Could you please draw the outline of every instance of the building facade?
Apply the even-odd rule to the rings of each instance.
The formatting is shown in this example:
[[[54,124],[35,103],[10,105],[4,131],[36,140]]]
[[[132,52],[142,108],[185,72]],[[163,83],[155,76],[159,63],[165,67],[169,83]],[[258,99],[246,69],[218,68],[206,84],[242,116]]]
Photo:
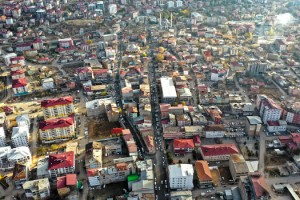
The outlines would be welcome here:
[[[75,137],[75,124],[74,117],[65,117],[67,118],[62,118],[50,119],[42,121],[39,125],[39,129],[40,137],[43,143],[51,143],[60,141],[69,140]]]
[[[47,119],[63,117],[67,117],[75,113],[73,101],[73,97],[71,96],[64,96],[66,97],[48,99],[44,100],[41,102],[41,106],[43,110],[44,118]]]
[[[194,172],[193,165],[189,164],[178,164],[174,165],[170,165],[168,166],[169,180],[170,188],[173,189],[186,189],[190,190],[194,187],[193,182],[193,178]]]

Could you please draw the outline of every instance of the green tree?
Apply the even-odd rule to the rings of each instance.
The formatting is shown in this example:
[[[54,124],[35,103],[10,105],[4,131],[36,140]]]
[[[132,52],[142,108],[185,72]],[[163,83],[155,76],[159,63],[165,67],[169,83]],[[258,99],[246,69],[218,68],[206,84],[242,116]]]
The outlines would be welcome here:
[[[45,155],[47,151],[47,148],[45,147],[40,147],[38,148],[37,149],[37,155]]]
[[[162,53],[158,53],[156,57],[156,61],[158,62],[162,62],[160,61],[164,60],[164,55]]]
[[[51,148],[52,151],[55,151],[59,149],[59,146],[56,144],[52,144],[50,148]]]

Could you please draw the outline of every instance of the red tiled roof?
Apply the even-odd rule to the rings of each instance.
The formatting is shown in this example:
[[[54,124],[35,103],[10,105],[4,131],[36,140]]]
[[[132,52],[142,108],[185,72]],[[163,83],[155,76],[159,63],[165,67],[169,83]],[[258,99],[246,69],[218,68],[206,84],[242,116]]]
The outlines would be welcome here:
[[[144,137],[144,140],[148,147],[153,148],[154,148],[154,144],[153,137],[154,136],[148,135]]]
[[[65,188],[66,186],[66,176],[60,176],[62,177],[57,177],[57,184],[56,185],[57,189]]]
[[[137,152],[137,147],[135,143],[128,143],[127,146],[128,144],[128,149],[129,153],[132,153]]]
[[[72,151],[63,153],[55,154],[51,154],[49,155],[48,170],[52,170],[61,168],[65,168],[75,166],[74,152]]]
[[[125,163],[118,163],[117,162],[116,167],[118,170],[122,170],[123,171],[127,169],[127,164]]]
[[[198,160],[197,162],[196,160],[195,167],[199,181],[212,181],[212,175],[208,165],[208,162],[203,160]]]
[[[15,57],[10,59],[12,61],[25,60],[24,56],[19,56]]]
[[[80,67],[82,68],[77,68],[77,73],[82,73],[93,72],[92,68],[90,67]]]
[[[269,191],[268,186],[264,177],[262,176],[251,176],[251,180],[253,184],[254,191],[257,199],[258,199],[263,196],[267,196],[269,195]]]
[[[16,88],[23,87],[27,85],[27,81],[26,78],[18,78],[20,79],[16,79],[12,80],[12,88]]]
[[[292,138],[293,142],[297,143],[298,145],[300,142],[300,134],[298,133],[291,133]]]
[[[98,176],[98,169],[88,169],[87,172],[87,176],[89,177]]]
[[[64,97],[58,98],[46,99],[41,102],[41,107],[45,108],[59,105],[64,105],[73,103],[73,97],[71,96],[66,96]]]
[[[173,145],[174,149],[189,149],[187,148],[191,149],[195,147],[193,140],[194,139],[174,139]]]
[[[74,118],[72,117],[67,117],[65,118],[57,118],[53,119],[45,120],[39,123],[39,129],[44,130],[42,131],[46,130],[58,128],[61,128],[68,127],[74,124]]]
[[[93,69],[94,76],[95,75],[106,73],[108,72],[108,69]]]
[[[77,184],[77,178],[76,174],[66,174],[66,185],[68,186],[72,186]]]
[[[216,144],[214,145],[205,145],[201,146],[201,150],[204,156],[211,156],[226,155],[235,154],[240,152],[235,144]]]
[[[17,75],[24,74],[24,70],[20,69],[22,70],[11,71],[10,75],[12,76]]]

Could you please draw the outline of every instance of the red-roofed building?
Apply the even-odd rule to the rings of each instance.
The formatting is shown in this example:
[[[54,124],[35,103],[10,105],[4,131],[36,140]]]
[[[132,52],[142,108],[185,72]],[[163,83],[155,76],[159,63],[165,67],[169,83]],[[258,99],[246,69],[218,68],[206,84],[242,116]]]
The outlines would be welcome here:
[[[74,109],[73,98],[72,96],[66,96],[64,97],[48,99],[41,101],[41,107],[43,108],[44,118],[47,119],[62,117],[66,117],[71,115],[75,113]]]
[[[64,118],[60,118],[50,119],[42,121],[39,125],[39,129],[40,137],[43,143],[51,143],[59,141],[69,140],[75,136],[75,124],[74,117],[68,117]]]
[[[73,174],[75,170],[75,156],[74,152],[70,151],[72,152],[67,152],[56,154],[51,154],[49,155],[48,168],[49,174],[51,178],[57,178],[58,176],[62,176],[68,174]]]
[[[208,188],[212,187],[212,175],[208,165],[208,162],[204,160],[197,160],[195,164],[195,168],[199,183],[201,189],[202,188]]]
[[[259,109],[259,114],[262,119],[263,123],[267,123],[267,121],[278,121],[281,117],[283,109],[273,100],[264,95],[258,95],[257,98],[257,105]]]
[[[12,70],[10,74],[13,80],[17,79],[21,79],[26,77],[25,76],[24,70],[20,69],[20,70],[13,71]]]
[[[20,44],[16,45],[16,49],[14,50],[22,52],[27,50],[31,50],[32,48],[32,43],[22,43],[24,44]]]
[[[12,65],[19,64],[22,66],[25,66],[25,60],[24,56],[16,56],[18,57],[14,57],[10,59]]]
[[[94,78],[93,71],[91,67],[80,67],[82,68],[77,68],[77,72],[79,79],[79,80],[83,81],[92,80]]]
[[[247,176],[242,176],[240,179],[238,187],[239,187],[241,194],[242,199],[251,199],[249,198],[258,199],[271,199],[270,196],[270,188],[267,183],[263,175],[259,173],[252,173]]]
[[[44,47],[42,39],[38,38],[34,40],[33,43],[33,49],[38,50],[44,49]]]
[[[174,139],[173,143],[174,153],[177,154],[184,154],[190,152],[192,152],[193,151],[195,146],[194,143],[193,139]]]
[[[152,135],[145,135],[147,136],[143,136],[145,137],[143,138],[147,147],[149,153],[155,153],[155,150],[154,139]]]
[[[93,69],[94,78],[97,82],[100,81],[100,82],[103,81],[107,81],[108,76],[109,74],[109,70],[107,69]]]
[[[77,184],[77,178],[76,174],[66,174],[66,185],[69,186],[76,186]]]
[[[26,78],[18,78],[20,79],[16,79],[12,80],[12,85],[13,91],[15,96],[19,96],[23,95],[28,94],[28,86]]]
[[[230,156],[230,155],[239,153],[239,151],[236,145],[234,144],[216,144],[212,145],[202,145],[200,149],[200,152],[204,160],[211,161],[225,160],[229,160]]]

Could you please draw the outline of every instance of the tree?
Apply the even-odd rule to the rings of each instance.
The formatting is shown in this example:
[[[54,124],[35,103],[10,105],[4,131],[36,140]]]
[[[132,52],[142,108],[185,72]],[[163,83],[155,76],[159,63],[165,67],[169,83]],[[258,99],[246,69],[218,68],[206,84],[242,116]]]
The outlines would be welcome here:
[[[245,141],[244,144],[245,145],[248,143]]]
[[[143,52],[141,55],[141,57],[147,57],[148,56],[147,53]]]
[[[87,44],[89,44],[89,45],[93,43],[93,41],[91,40],[87,40]]]
[[[170,156],[170,158],[168,158],[168,162],[169,164],[173,164],[173,160]]]
[[[43,146],[44,147],[41,147],[37,148],[37,154],[40,155],[45,155],[47,151],[47,148]]]
[[[191,163],[191,159],[189,157],[188,161],[189,165]]]
[[[51,148],[52,151],[55,151],[59,149],[59,146],[56,144],[52,144],[50,148]]]
[[[107,92],[105,91],[103,92],[101,92],[101,96],[106,96],[107,94]]]
[[[158,53],[156,57],[156,61],[158,62],[162,62],[160,61],[164,60],[164,55],[162,53]]]
[[[178,163],[181,164],[182,164],[182,160],[179,160]]]
[[[166,50],[162,47],[159,47],[158,49],[159,53],[162,53]]]

